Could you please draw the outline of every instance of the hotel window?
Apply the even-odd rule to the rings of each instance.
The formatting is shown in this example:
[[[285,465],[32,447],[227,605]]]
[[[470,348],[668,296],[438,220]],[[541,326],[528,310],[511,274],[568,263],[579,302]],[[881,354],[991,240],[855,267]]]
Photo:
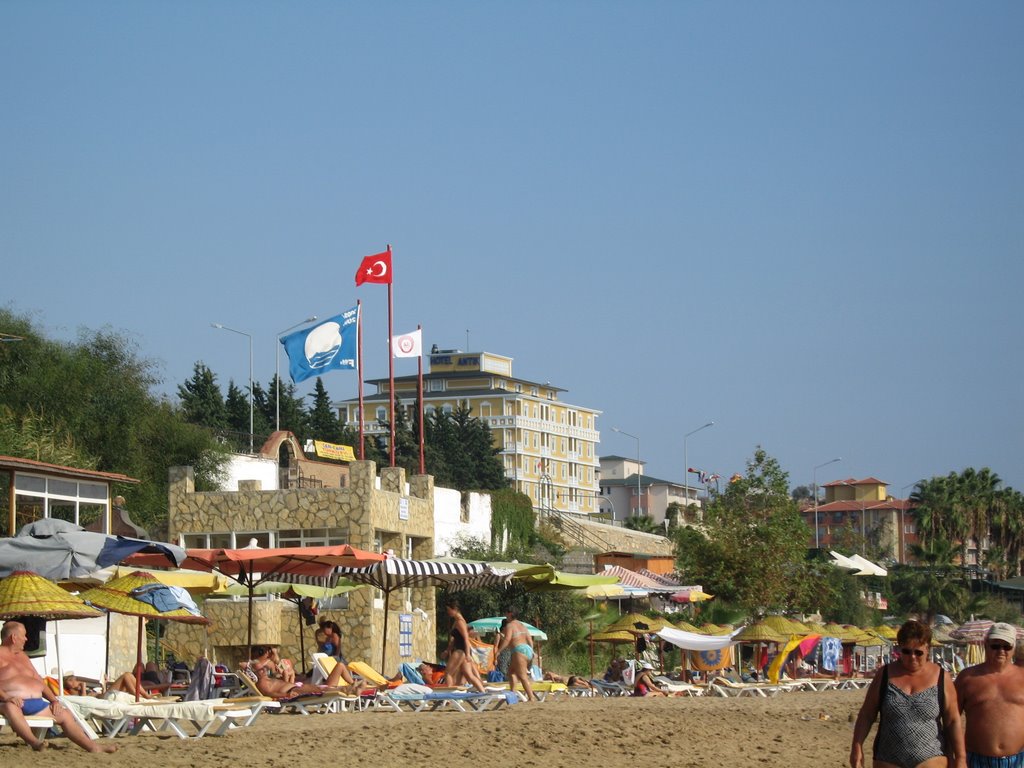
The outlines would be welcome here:
[[[376,407],[375,417],[377,421],[383,422],[387,421],[387,408],[383,406]]]

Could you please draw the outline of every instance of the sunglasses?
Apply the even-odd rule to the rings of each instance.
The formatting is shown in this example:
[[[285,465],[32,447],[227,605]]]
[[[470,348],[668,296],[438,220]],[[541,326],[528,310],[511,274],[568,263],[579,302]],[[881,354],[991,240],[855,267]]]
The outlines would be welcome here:
[[[925,655],[925,651],[921,649],[900,648],[901,655],[918,657],[919,658]]]
[[[1008,652],[1013,649],[1011,645],[1000,643],[989,643],[988,648],[994,651],[1001,651]]]

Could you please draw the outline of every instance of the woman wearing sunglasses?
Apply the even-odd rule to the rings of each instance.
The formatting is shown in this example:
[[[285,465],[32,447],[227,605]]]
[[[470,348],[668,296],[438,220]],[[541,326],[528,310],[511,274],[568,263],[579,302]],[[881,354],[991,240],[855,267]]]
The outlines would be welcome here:
[[[880,718],[873,749],[873,768],[966,768],[965,748],[955,689],[951,680],[944,670],[929,659],[931,628],[923,623],[911,620],[903,624],[897,634],[898,658],[877,671],[859,713],[855,726],[850,757],[850,768],[864,768],[863,744],[875,719]]]

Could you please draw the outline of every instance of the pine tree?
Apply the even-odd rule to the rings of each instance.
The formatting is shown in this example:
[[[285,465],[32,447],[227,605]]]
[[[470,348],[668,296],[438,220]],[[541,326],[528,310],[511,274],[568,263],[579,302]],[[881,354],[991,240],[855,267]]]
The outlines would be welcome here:
[[[337,413],[332,409],[329,397],[320,377],[317,377],[312,397],[313,403],[307,414],[308,434],[310,438],[336,443],[342,443],[342,428]]]
[[[214,373],[202,362],[195,362],[193,376],[177,388],[184,417],[187,422],[208,427],[215,430],[225,429],[228,422],[225,404]]]

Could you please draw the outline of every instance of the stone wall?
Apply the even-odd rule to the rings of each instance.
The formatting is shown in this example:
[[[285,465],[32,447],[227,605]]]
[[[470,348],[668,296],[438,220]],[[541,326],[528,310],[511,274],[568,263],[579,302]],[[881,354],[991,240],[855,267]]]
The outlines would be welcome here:
[[[577,522],[596,538],[607,544],[607,550],[634,552],[661,555],[673,555],[673,544],[669,539],[661,535],[636,531],[622,527],[591,522],[575,518]]]
[[[346,528],[348,544],[365,551],[393,550],[397,556],[429,557],[433,556],[433,477],[415,475],[407,484],[403,468],[382,468],[378,490],[375,463],[363,461],[351,463],[348,488],[262,490],[258,481],[240,483],[238,492],[195,493],[192,467],[177,467],[170,469],[169,528],[172,541],[182,534],[317,528]],[[364,588],[349,593],[348,609],[324,616],[339,622],[345,639],[343,651],[348,658],[365,660],[376,668],[394,671],[401,660],[398,655],[398,613],[421,609],[413,623],[412,657],[434,658],[435,652],[433,632],[422,629],[436,621],[433,589],[397,590],[389,600],[387,657],[383,657],[384,603],[376,589]],[[210,601],[205,606],[213,623],[207,633],[200,628],[177,625],[169,628],[168,643],[182,649],[182,657],[192,661],[206,647],[211,661],[235,665],[247,651],[247,629],[239,612],[247,610],[247,602]],[[291,655],[298,666],[306,666],[309,661],[299,662],[298,622],[294,605],[282,600],[255,601],[253,642],[280,645],[282,653]],[[304,639],[311,641],[312,629]]]

